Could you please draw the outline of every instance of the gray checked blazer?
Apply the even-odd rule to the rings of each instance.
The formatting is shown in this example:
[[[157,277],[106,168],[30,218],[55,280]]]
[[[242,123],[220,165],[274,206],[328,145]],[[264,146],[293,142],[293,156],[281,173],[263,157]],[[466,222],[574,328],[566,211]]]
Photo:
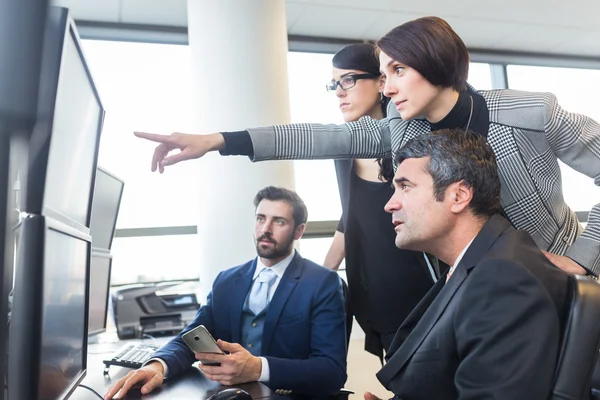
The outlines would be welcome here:
[[[541,249],[571,258],[595,274],[600,273],[600,202],[591,209],[585,231],[580,225],[575,214],[564,202],[558,159],[580,172],[594,179],[594,183],[600,187],[600,124],[585,116],[564,111],[558,104],[555,96],[549,93],[537,93],[508,90],[479,91],[487,103],[490,122],[488,140],[495,152],[499,166],[502,206],[515,228],[527,230]],[[430,131],[430,124],[424,120],[403,121],[391,101],[387,118],[379,121],[365,116],[358,121],[339,125],[305,124],[281,125],[263,128],[248,129],[254,148],[254,161],[287,159],[377,158],[391,151],[394,155],[410,139]]]

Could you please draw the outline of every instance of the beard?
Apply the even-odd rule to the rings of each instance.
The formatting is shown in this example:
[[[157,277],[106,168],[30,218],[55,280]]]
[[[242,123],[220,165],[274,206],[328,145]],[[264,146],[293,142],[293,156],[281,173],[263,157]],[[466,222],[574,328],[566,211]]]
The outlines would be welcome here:
[[[259,237],[255,240],[256,250],[259,257],[267,259],[274,259],[286,256],[290,254],[293,246],[294,237],[293,233],[287,240],[280,242],[275,241],[272,237],[264,235]],[[270,245],[266,245],[260,242],[263,240],[268,241]]]

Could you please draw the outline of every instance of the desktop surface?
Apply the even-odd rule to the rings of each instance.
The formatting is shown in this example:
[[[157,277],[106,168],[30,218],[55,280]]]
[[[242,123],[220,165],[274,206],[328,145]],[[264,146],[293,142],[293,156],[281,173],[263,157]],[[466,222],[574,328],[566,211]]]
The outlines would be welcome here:
[[[142,395],[139,389],[131,391],[123,399],[196,399],[201,400],[209,397],[225,387],[206,378],[198,368],[194,367],[178,378],[166,380],[160,388],[146,395]],[[103,374],[104,367],[103,360],[110,356],[112,351],[116,351],[126,343],[139,343],[139,340],[128,340],[110,344],[93,344],[88,346],[87,369],[87,374],[82,383],[92,388],[103,396],[111,385],[133,370],[116,366],[111,366],[107,377]],[[234,386],[246,391],[255,399],[276,398],[280,400],[285,400],[285,396],[278,395],[262,383],[249,383]],[[83,388],[77,388],[69,400],[88,400],[99,399],[94,394]],[[154,343],[162,345],[171,338],[161,338]],[[145,339],[144,343],[152,343],[154,342]]]

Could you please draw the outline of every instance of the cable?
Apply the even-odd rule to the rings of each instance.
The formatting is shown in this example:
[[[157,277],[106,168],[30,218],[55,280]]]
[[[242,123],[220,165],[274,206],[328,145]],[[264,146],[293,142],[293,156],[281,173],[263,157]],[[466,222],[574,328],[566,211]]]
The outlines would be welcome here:
[[[152,339],[154,341],[156,341],[156,339],[152,336],[148,334],[145,334],[145,332],[142,336],[142,340],[146,337]]]
[[[104,399],[100,394],[90,387],[86,385],[82,384],[80,384],[79,387],[81,387],[90,391],[96,395],[99,398],[103,400],[105,400]]]

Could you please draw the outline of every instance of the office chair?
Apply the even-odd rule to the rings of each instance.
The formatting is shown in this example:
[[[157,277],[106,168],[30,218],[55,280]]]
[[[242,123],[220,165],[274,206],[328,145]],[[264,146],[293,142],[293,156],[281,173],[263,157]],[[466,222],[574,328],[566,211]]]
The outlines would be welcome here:
[[[593,400],[600,400],[600,357],[597,357],[595,368],[594,368],[591,381],[591,395],[590,399]]]
[[[565,323],[562,329],[562,337],[553,390],[549,400],[570,400],[589,399],[591,392],[591,383],[592,373],[598,357],[600,344],[600,324],[598,320],[600,313],[600,284],[588,277],[573,275],[569,277],[568,300]]]

